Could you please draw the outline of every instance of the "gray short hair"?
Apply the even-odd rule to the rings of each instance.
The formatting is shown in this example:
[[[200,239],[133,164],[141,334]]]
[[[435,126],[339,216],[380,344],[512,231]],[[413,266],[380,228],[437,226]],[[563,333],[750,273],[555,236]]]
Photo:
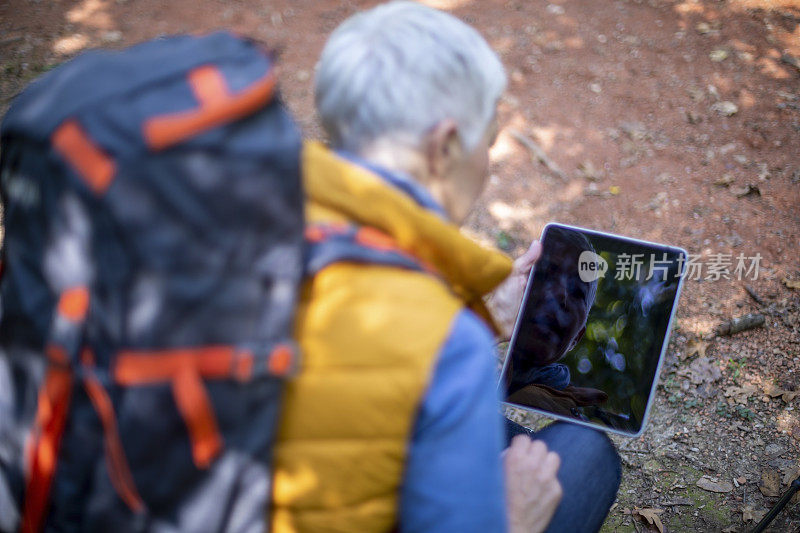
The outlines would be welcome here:
[[[506,75],[500,60],[477,31],[454,16],[413,2],[392,2],[355,15],[344,22],[333,32],[323,50],[316,73],[315,94],[316,106],[323,126],[335,147],[359,153],[377,140],[386,139],[418,145],[427,131],[443,119],[449,118],[456,121],[463,146],[471,149],[477,144],[493,117],[496,104],[506,85]]]

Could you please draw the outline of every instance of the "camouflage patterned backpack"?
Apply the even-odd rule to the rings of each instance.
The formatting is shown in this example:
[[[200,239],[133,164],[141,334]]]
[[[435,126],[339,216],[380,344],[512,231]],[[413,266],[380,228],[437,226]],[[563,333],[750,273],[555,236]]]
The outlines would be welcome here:
[[[303,215],[299,168],[300,134],[275,95],[275,75],[271,59],[254,43],[225,33],[157,39],[120,52],[88,52],[40,78],[17,97],[2,123],[2,187],[5,229],[0,299],[0,530],[127,531],[259,531],[266,528],[270,463],[283,380],[296,366],[291,327],[302,268]]]

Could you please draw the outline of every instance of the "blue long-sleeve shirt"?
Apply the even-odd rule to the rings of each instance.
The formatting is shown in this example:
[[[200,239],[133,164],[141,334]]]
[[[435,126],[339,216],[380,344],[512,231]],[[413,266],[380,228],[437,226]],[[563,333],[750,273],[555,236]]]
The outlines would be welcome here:
[[[415,424],[408,454],[400,501],[400,532],[500,532],[506,530],[504,486],[500,455],[503,445],[501,420],[498,410],[496,367],[492,335],[482,321],[471,311],[465,310],[456,316],[451,332],[439,356],[430,385],[423,399]]]
[[[496,363],[493,339],[488,327],[472,312],[465,309],[454,318],[450,333],[438,356],[430,383],[418,411],[408,452],[400,497],[399,528],[401,532],[501,532],[507,529],[503,472],[500,454],[504,445],[502,421],[498,409]],[[421,206],[445,217],[445,212],[423,187],[404,176],[387,171],[350,154],[340,153],[345,158],[368,169],[411,197]]]

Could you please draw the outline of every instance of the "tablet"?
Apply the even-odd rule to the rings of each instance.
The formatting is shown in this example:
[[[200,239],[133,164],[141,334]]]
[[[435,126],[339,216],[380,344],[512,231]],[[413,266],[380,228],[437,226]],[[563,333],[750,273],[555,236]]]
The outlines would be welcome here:
[[[560,224],[546,225],[541,239],[542,253],[530,275],[504,363],[499,386],[508,405],[541,413],[556,418],[630,436],[639,436],[644,429],[681,289],[687,254],[683,249]]]

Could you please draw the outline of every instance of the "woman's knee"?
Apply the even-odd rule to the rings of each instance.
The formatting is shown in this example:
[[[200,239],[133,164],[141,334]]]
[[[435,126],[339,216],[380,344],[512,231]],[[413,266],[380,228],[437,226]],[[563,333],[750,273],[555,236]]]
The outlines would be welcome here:
[[[613,474],[613,479],[617,488],[619,487],[621,480],[621,462],[619,454],[613,442],[606,432],[584,428],[595,433],[592,437],[591,447],[598,463],[606,465],[606,471]]]
[[[579,425],[566,423],[556,423],[537,433],[536,438],[541,438],[549,448],[561,456],[562,462],[558,475],[564,494],[560,505],[547,532],[576,531],[598,531],[616,498],[621,478],[620,458],[612,441],[605,433]]]

